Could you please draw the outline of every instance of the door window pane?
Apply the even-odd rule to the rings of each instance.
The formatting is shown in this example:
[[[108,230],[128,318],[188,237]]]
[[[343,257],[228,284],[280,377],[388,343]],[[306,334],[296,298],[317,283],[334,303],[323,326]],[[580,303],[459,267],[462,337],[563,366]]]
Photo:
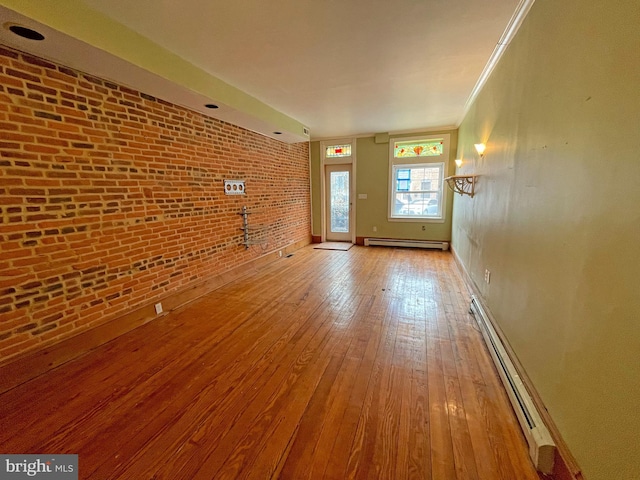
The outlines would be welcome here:
[[[341,172],[330,172],[330,228],[333,233],[349,233],[349,171]]]

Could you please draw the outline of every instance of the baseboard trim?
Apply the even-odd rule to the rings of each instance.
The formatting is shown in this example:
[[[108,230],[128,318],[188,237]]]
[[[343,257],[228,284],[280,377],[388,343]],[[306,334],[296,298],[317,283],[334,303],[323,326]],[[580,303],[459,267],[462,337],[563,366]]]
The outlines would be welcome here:
[[[483,297],[457,253],[454,246],[450,245],[454,260],[469,293],[474,295],[483,301],[483,307],[487,313],[492,326],[499,337],[512,362],[527,390],[541,417],[548,429],[556,445],[553,473],[550,477],[554,480],[585,480],[580,468],[555,424],[533,384],[499,326],[494,320],[490,311],[487,307]]]
[[[78,357],[136,328],[159,318],[154,309],[154,303],[162,302],[166,314],[230,282],[255,272],[260,268],[275,261],[288,254],[311,243],[311,238],[305,239],[268,253],[223,273],[215,275],[205,280],[162,298],[156,298],[150,303],[102,324],[56,343],[23,354],[12,358],[0,365],[0,394],[41,375],[46,372]]]

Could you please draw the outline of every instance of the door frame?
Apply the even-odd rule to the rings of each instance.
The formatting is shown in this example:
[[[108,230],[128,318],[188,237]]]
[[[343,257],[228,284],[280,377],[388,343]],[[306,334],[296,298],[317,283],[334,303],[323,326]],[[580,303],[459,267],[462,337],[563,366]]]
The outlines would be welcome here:
[[[351,165],[350,184],[350,200],[351,204],[350,213],[350,221],[351,243],[356,244],[356,195],[356,138],[338,138],[320,141],[320,166],[321,173],[320,177],[321,191],[321,241],[325,243],[328,225],[326,219],[327,190],[326,181],[326,165]],[[332,158],[326,158],[326,147],[341,144],[351,144],[351,156]]]
[[[329,242],[347,242],[352,241],[353,226],[351,221],[353,217],[352,212],[354,204],[352,190],[352,164],[327,164],[325,167],[325,182],[327,195],[326,196],[325,210],[326,216],[325,220],[326,226],[326,240]],[[331,221],[332,213],[331,209],[332,199],[332,188],[330,182],[333,172],[346,172],[348,175],[348,183],[347,188],[348,192],[348,225],[346,226],[349,232],[334,232],[331,228]]]

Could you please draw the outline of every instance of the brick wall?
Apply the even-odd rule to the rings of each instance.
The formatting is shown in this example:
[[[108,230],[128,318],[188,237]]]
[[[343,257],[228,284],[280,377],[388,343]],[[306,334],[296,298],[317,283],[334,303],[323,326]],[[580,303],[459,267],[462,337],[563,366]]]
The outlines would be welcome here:
[[[308,143],[288,145],[118,85],[9,49],[0,47],[0,361],[61,340],[220,273],[227,271],[267,252],[310,237]],[[246,250],[242,245],[240,209],[245,204],[251,212],[250,222],[267,227],[261,235],[263,244]],[[247,196],[224,196],[223,179],[246,179]]]

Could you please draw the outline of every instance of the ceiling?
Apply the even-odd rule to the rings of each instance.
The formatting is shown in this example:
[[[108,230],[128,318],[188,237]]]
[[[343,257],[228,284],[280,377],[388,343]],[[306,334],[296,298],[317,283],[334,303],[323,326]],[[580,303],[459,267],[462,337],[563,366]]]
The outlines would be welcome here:
[[[272,136],[274,129],[282,130],[291,142],[304,138],[297,125],[308,126],[314,139],[456,127],[463,118],[467,102],[502,36],[522,6],[520,0],[291,0],[268,2],[261,0],[240,0],[233,2],[202,0],[60,0],[54,3],[37,0],[0,1],[1,22],[23,22],[45,34],[43,43],[17,38],[3,27],[0,42],[65,63],[72,67],[117,81],[182,105],[202,107],[203,103],[214,101],[222,108],[206,113]],[[46,9],[49,3],[55,4],[57,10]]]

